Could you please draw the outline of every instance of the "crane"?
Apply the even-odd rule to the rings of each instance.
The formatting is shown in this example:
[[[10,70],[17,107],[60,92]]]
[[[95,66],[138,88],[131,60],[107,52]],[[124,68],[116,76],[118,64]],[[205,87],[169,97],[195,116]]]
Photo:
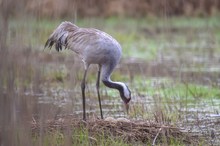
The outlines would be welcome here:
[[[122,50],[120,45],[113,37],[106,33],[97,29],[91,28],[82,28],[70,22],[65,21],[60,24],[53,32],[49,37],[45,44],[45,48],[51,48],[54,44],[56,49],[59,53],[65,46],[65,49],[69,49],[75,52],[82,60],[84,64],[84,73],[83,78],[81,84],[82,96],[83,116],[83,120],[86,121],[85,93],[85,83],[88,69],[91,64],[98,64],[98,72],[96,84],[96,89],[98,97],[100,112],[102,120],[103,116],[100,96],[99,89],[100,81],[100,77],[105,86],[118,90],[121,98],[125,105],[127,112],[129,107],[129,102],[131,99],[131,93],[128,87],[125,83],[121,82],[115,82],[110,79],[112,73],[116,66],[119,62],[122,54]]]

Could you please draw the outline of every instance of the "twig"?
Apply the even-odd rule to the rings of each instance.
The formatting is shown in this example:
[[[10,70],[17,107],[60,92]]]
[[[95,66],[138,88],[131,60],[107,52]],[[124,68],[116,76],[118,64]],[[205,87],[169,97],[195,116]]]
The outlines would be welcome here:
[[[154,146],[157,138],[159,134],[162,129],[162,127],[161,127],[155,137],[153,141],[152,146]]]

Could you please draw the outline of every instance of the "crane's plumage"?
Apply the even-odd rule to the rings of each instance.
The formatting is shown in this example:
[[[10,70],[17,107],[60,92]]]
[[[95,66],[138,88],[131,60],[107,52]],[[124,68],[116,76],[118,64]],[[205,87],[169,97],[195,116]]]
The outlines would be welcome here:
[[[99,85],[100,75],[103,82],[107,87],[112,88],[119,90],[122,99],[127,107],[129,102],[131,98],[131,94],[129,88],[124,83],[120,82],[115,82],[111,81],[110,77],[112,72],[116,66],[119,62],[122,54],[122,50],[120,44],[112,37],[106,33],[102,31],[92,28],[81,28],[70,22],[62,22],[54,31],[50,36],[45,45],[45,49],[47,47],[51,48],[54,44],[57,51],[61,51],[63,47],[67,48],[77,53],[84,63],[85,69],[84,75],[81,86],[82,90],[83,102],[83,118],[85,121],[85,92],[84,94],[85,86],[85,79],[87,74],[87,70],[90,64],[98,64],[99,66],[97,83],[96,84],[99,101],[101,116],[103,119],[102,113],[100,97],[99,92]]]

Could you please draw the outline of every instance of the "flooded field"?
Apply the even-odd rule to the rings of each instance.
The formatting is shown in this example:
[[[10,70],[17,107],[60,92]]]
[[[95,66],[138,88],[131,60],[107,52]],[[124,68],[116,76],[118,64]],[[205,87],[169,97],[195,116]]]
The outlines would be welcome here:
[[[129,114],[126,113],[118,91],[113,90],[106,87],[101,83],[100,92],[102,101],[104,117],[113,117],[115,118],[124,117],[134,121],[137,120],[152,121],[163,124],[168,123],[179,127],[185,132],[201,137],[210,145],[218,145],[220,137],[220,45],[220,21],[216,18],[195,18],[190,21],[186,18],[173,18],[162,20],[153,19],[133,20],[128,19],[119,20],[113,18],[105,20],[79,20],[78,25],[86,27],[96,27],[109,33],[113,36],[121,43],[123,50],[123,57],[112,76],[112,80],[125,82],[130,88],[132,93]],[[43,122],[49,119],[57,119],[70,116],[78,119],[82,119],[82,105],[81,90],[80,86],[83,72],[83,64],[75,54],[69,50],[58,53],[53,50],[43,50],[43,46],[48,36],[59,23],[47,21],[23,24],[13,19],[10,24],[10,33],[9,38],[12,43],[4,61],[0,65],[5,71],[1,72],[1,77],[2,83],[0,87],[2,99],[1,106],[8,110],[5,114],[12,112],[13,116],[9,117],[2,122],[15,121],[10,124],[16,127],[25,120],[30,121],[34,120]],[[100,118],[100,114],[97,95],[95,85],[97,70],[95,65],[90,68],[87,80],[86,93],[86,107],[88,119]],[[21,33],[23,27],[28,28],[24,30],[24,37]]]
[[[219,82],[220,72],[216,62],[217,58],[212,58],[213,62],[211,66],[207,67],[190,67],[180,68],[174,61],[166,60],[160,60],[147,61],[140,59],[123,59],[116,71],[114,78],[125,80],[132,90],[132,100],[130,104],[130,110],[128,115],[125,111],[125,108],[117,91],[111,90],[102,85],[101,88],[102,101],[104,117],[116,117],[114,118],[124,117],[133,120],[138,120],[155,121],[162,124],[168,123],[173,124],[181,128],[183,132],[188,132],[197,136],[203,137],[210,143],[217,145],[219,142],[220,130],[220,116],[219,112],[220,106],[220,98]],[[48,114],[50,118],[58,119],[62,117],[69,117],[82,118],[82,107],[80,81],[80,73],[83,69],[80,60],[76,59],[76,67],[69,68],[71,61],[67,63],[65,60],[60,63],[53,64],[54,61],[45,65],[44,71],[49,67],[50,69],[55,71],[59,68],[58,74],[49,81],[39,86],[39,92],[26,91],[24,96],[36,98],[38,103],[47,116]],[[87,116],[89,119],[100,118],[100,114],[95,87],[96,65],[91,68],[86,90],[87,94],[86,102]],[[79,80],[70,80],[71,76],[70,74],[75,74],[74,68],[78,68]],[[189,62],[189,59],[182,63],[188,62]],[[51,111],[53,111],[53,115],[50,115]],[[192,60],[194,59],[192,54]]]

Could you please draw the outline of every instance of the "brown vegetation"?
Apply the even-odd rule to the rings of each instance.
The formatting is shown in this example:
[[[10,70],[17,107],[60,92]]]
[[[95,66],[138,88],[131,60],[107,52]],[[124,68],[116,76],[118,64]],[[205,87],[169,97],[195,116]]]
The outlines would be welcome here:
[[[77,15],[82,16],[114,16],[112,15],[121,16],[129,16],[136,17],[152,15],[159,16],[169,15],[170,16],[174,15],[201,16],[210,15],[214,15],[218,13],[220,9],[220,1],[214,0],[184,0],[186,1],[180,0],[163,0],[165,1],[157,0],[138,0],[134,1],[120,0],[113,0],[109,1],[105,0],[73,0],[75,1],[69,0],[65,0],[61,1],[57,0],[41,0],[39,1],[29,0],[25,6],[28,11],[40,16],[55,17],[73,16]]]
[[[91,119],[85,123],[80,120],[69,117],[63,117],[56,120],[48,120],[44,125],[44,133],[49,131],[53,133],[57,131],[64,133],[66,131],[71,129],[73,131],[80,128],[88,130],[89,138],[92,144],[96,145],[96,136],[105,137],[110,135],[115,139],[119,138],[125,142],[130,144],[135,142],[144,143],[149,143],[153,145],[156,143],[160,143],[163,142],[169,145],[174,139],[178,141],[178,140],[182,141],[186,144],[194,144],[198,143],[198,137],[193,136],[188,133],[182,132],[180,128],[170,125],[166,125],[148,121],[124,121],[120,120],[116,122],[117,121],[95,119]],[[32,131],[34,135],[39,135],[41,130],[42,126],[39,122],[33,121],[32,124]]]

